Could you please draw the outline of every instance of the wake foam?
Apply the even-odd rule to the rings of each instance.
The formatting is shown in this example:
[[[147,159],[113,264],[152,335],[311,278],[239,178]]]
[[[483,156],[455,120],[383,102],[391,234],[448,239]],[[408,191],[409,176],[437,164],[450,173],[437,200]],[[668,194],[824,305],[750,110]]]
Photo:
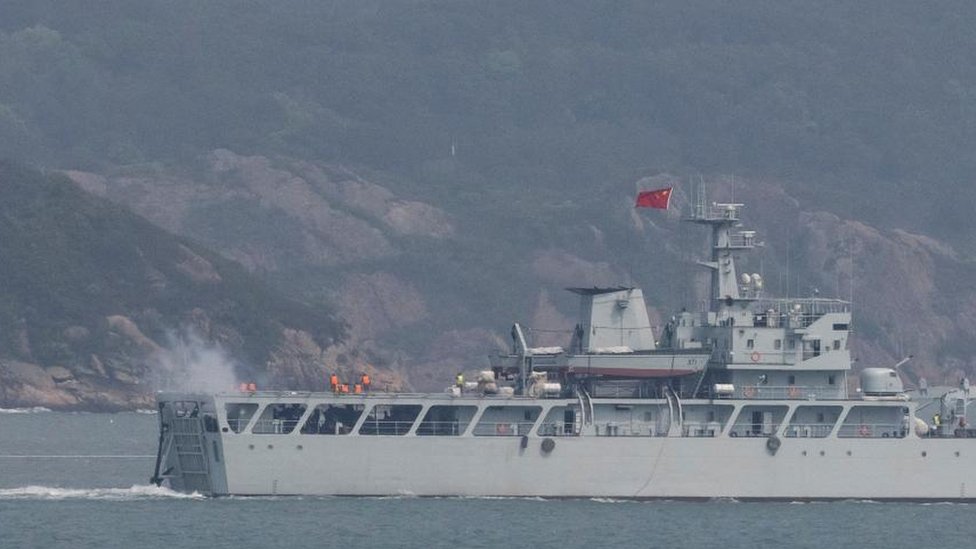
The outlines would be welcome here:
[[[177,492],[166,488],[153,485],[135,485],[129,488],[63,488],[43,486],[29,486],[16,488],[0,489],[0,500],[20,499],[47,500],[99,500],[122,501],[157,499],[205,499],[205,496],[195,493],[189,494]]]
[[[10,409],[0,408],[0,414],[19,414],[42,413],[47,413],[53,411],[47,408],[37,406],[39,407],[21,408],[14,408]]]
[[[637,500],[627,499],[622,499],[607,497],[594,497],[589,499],[589,501],[597,503],[605,503],[609,504],[616,503],[633,503]]]

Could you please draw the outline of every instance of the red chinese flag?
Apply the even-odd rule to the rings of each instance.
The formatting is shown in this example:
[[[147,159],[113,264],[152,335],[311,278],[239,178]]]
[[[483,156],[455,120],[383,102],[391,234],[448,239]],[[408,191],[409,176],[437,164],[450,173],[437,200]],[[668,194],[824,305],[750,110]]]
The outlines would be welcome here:
[[[638,193],[635,207],[653,208],[660,209],[668,209],[673,186],[668,188],[648,191],[643,191]]]

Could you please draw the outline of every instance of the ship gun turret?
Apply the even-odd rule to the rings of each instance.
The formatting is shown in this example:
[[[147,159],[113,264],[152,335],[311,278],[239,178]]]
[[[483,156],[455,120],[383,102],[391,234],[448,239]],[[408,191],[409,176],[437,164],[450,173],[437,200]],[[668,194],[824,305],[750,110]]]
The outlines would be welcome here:
[[[871,367],[873,368],[865,368],[861,373],[861,387],[862,393],[865,397],[886,398],[896,398],[905,399],[904,388],[902,381],[895,369],[889,368]]]

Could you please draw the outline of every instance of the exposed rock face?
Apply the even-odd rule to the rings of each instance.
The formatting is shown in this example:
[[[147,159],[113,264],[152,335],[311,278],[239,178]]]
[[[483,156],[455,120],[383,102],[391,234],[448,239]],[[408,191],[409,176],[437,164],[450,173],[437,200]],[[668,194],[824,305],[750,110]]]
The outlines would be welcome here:
[[[64,367],[50,367],[46,369],[34,364],[8,360],[0,360],[0,403],[4,407],[11,408],[40,406],[52,409],[81,409],[97,411],[110,411],[136,409],[148,409],[153,407],[153,395],[148,387],[140,385],[138,380],[132,379],[123,381],[101,376],[77,375]]]
[[[242,156],[220,148],[208,157],[209,170],[200,181],[166,175],[120,175],[109,177],[75,171],[64,172],[85,190],[125,205],[165,229],[197,239],[219,250],[224,255],[254,270],[277,271],[282,265],[296,260],[313,265],[336,266],[390,257],[398,252],[389,237],[404,236],[448,238],[456,233],[452,221],[445,212],[429,204],[398,198],[388,189],[366,180],[344,166],[325,166],[290,160],[273,161],[263,156]],[[197,276],[207,276],[206,272],[197,272],[198,262],[190,261],[185,266]],[[251,237],[257,234],[278,231],[278,236],[273,239]],[[245,210],[256,212],[257,216],[248,217],[240,212]]]
[[[41,367],[37,365],[13,360],[0,360],[0,377],[3,381],[0,385],[0,401],[7,407],[27,407],[40,406],[52,408],[70,407],[78,404],[78,398],[59,384],[51,373],[47,372]],[[58,375],[63,379],[63,383],[69,379],[64,379],[62,375]],[[55,374],[64,374],[61,372],[55,372]]]
[[[281,342],[272,354],[268,364],[268,374],[275,381],[275,385],[286,387],[307,386],[310,381],[313,389],[323,390],[327,385],[326,380],[328,376],[323,360],[323,351],[310,335],[299,330],[285,329]]]
[[[438,390],[449,387],[452,383],[457,372],[469,372],[490,369],[488,357],[492,352],[505,352],[509,347],[508,342],[500,335],[492,330],[475,328],[476,329],[453,330],[438,334],[434,340],[424,361],[422,368],[414,367],[410,369],[410,383],[434,390]]]
[[[603,262],[591,262],[578,257],[567,251],[559,250],[548,250],[539,254],[532,263],[534,273],[545,282],[560,286],[605,286],[619,283],[622,277],[614,271],[610,264]]]
[[[103,411],[154,407],[153,392],[159,389],[230,390],[237,386],[239,380],[259,380],[261,387],[325,389],[328,353],[322,350],[312,336],[304,331],[287,328],[282,330],[280,342],[270,357],[265,369],[258,371],[237,365],[224,348],[215,343],[209,343],[196,335],[188,335],[159,343],[147,337],[132,319],[119,315],[106,318],[109,329],[104,336],[113,342],[107,355],[91,355],[87,367],[69,368],[61,366],[44,367],[28,362],[0,359],[0,407],[24,407],[41,406],[53,409],[81,409]],[[365,360],[348,360],[345,370],[359,372],[367,368]],[[404,384],[397,376],[381,375],[378,378],[398,388]]]
[[[389,273],[375,273],[349,276],[339,291],[337,298],[340,308],[340,315],[350,327],[351,342],[370,340],[386,331],[416,323],[425,319],[428,313],[424,298],[408,283]]]
[[[185,246],[181,245],[179,247],[182,257],[176,268],[195,282],[200,283],[217,283],[221,281],[221,277],[212,264]]]
[[[5,284],[0,300],[0,407],[37,405],[63,409],[112,410],[151,407],[155,389],[186,388],[211,391],[232,389],[239,375],[271,387],[278,376],[299,386],[320,378],[322,345],[334,345],[342,329],[326,307],[313,308],[282,297],[237,266],[189,241],[182,241],[120,208],[83,191],[60,176],[48,175],[0,161],[0,186],[5,200],[0,203],[0,270]],[[109,179],[83,175],[80,180],[85,187],[98,191],[112,188]]]
[[[507,324],[477,319],[453,323],[451,317],[470,306],[422,283],[422,273],[401,274],[391,260],[401,255],[403,238],[442,243],[465,238],[450,216],[436,204],[401,198],[391,189],[343,166],[239,155],[219,149],[208,157],[209,170],[200,181],[158,174],[105,176],[71,173],[78,185],[128,206],[162,226],[217,247],[223,254],[257,270],[277,272],[287,265],[322,265],[332,274],[316,291],[330,295],[348,329],[344,341],[322,346],[302,330],[284,330],[265,372],[253,371],[263,382],[282,387],[323,388],[331,370],[350,380],[367,370],[386,386],[436,389],[448,384],[456,371],[487,368],[486,354],[508,349]],[[923,374],[938,381],[944,373],[976,372],[976,346],[953,343],[970,340],[976,329],[976,292],[969,283],[976,271],[943,242],[897,229],[873,227],[801,204],[777,183],[739,180],[734,199],[748,204],[742,215],[748,228],[755,228],[767,245],[742,263],[748,272],[764,272],[770,295],[810,295],[815,287],[825,296],[855,297],[854,354],[861,366],[889,364],[908,353],[917,357],[906,368],[911,379]],[[562,247],[524,235],[529,249],[484,261],[492,275],[534,286],[520,313],[538,330],[536,345],[566,345],[577,310],[549,294],[567,286],[619,285],[628,280],[608,238],[604,220],[575,219],[592,242],[589,254],[565,241]],[[705,295],[703,280],[689,262],[701,254],[705,235],[679,222],[680,207],[650,215],[635,212],[625,196],[630,229],[654,242],[654,260],[642,265],[646,295],[649,282],[657,288],[657,298],[648,295],[652,324],[659,327],[675,306],[695,306]],[[186,320],[210,339],[241,346],[242,336],[224,326],[214,326],[204,312]],[[188,256],[180,272],[201,284],[218,282],[204,264]],[[408,333],[424,340],[423,352],[406,352],[387,338]],[[91,372],[120,380],[111,360],[92,356]],[[640,182],[643,188],[669,185],[674,178],[664,176]],[[672,198],[673,206],[690,203],[690,197],[679,188]],[[114,329],[135,343],[139,338],[121,323]],[[164,288],[168,282],[164,274],[150,274],[154,284]],[[451,327],[438,333],[430,328],[443,317]],[[249,227],[263,223],[275,229],[252,231]],[[234,217],[236,207],[254,216]]]

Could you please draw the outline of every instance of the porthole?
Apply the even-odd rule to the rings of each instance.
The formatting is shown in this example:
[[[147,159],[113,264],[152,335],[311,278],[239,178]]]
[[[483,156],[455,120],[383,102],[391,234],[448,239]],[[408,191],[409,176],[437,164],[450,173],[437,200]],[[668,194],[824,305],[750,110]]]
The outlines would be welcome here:
[[[805,450],[801,452],[802,457],[803,456],[807,456],[807,451]]]
[[[254,450],[255,446],[253,444],[249,444],[248,446],[249,450]]]
[[[847,456],[852,456],[852,451],[848,450],[846,453]]]
[[[825,456],[825,451],[821,450],[820,452],[820,456]]]
[[[266,448],[270,450],[274,448],[273,444],[268,444]]]
[[[955,451],[954,453],[955,457],[960,457],[960,453],[959,451]]]
[[[303,450],[303,445],[297,445],[296,448],[298,450]]]
[[[922,451],[921,454],[922,457],[926,457],[927,456],[927,452],[926,451]]]

